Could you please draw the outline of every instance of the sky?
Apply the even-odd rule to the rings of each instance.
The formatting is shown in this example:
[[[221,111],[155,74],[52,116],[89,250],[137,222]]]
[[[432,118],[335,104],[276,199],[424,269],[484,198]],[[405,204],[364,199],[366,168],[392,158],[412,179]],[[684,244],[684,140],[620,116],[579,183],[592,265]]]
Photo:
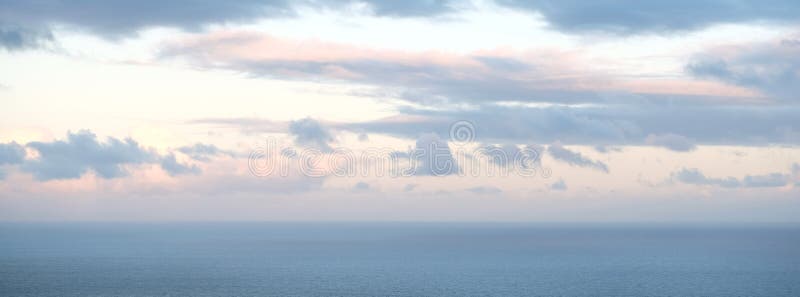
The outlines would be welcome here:
[[[0,0],[0,221],[392,221],[681,222],[800,222],[800,2],[786,0],[762,1],[731,0],[665,1],[601,0],[597,1],[431,0],[389,1],[368,0],[120,1]]]

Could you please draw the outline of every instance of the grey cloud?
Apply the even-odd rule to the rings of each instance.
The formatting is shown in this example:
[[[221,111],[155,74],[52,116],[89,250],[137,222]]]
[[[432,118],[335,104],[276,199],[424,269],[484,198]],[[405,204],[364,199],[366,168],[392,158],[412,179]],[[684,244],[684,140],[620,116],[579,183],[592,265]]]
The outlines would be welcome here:
[[[656,146],[660,146],[674,151],[683,152],[693,151],[696,147],[693,141],[683,136],[675,134],[668,133],[666,134],[652,134],[648,135],[645,139],[645,144]]]
[[[218,23],[251,21],[261,17],[287,15],[293,14],[289,2],[281,0],[206,1],[198,0],[157,1],[153,0],[132,1],[116,0],[95,0],[73,1],[51,0],[35,1],[13,0],[1,0],[0,5],[4,8],[0,14],[0,22],[18,25],[22,27],[44,29],[60,24],[74,26],[86,31],[106,37],[116,38],[135,33],[139,30],[152,27],[176,27],[189,30],[197,30],[208,24]]]
[[[9,51],[12,51],[43,47],[53,41],[53,36],[48,32],[42,32],[35,30],[19,28],[12,26],[4,26],[0,25],[0,48],[3,48]]]
[[[625,87],[605,88],[609,83],[627,82],[627,78],[610,75],[572,70],[568,62],[552,64],[551,60],[560,60],[562,54],[550,53],[538,53],[535,58],[530,56],[524,60],[513,57],[476,55],[452,56],[456,60],[451,63],[441,63],[423,53],[394,53],[404,59],[374,57],[371,50],[337,44],[337,49],[354,52],[365,51],[362,55],[345,56],[335,59],[313,59],[314,52],[308,53],[313,57],[301,59],[283,52],[282,47],[295,45],[296,42],[261,34],[242,32],[232,32],[221,36],[201,36],[163,46],[158,55],[161,59],[181,58],[201,67],[212,69],[230,69],[243,72],[256,77],[289,80],[318,80],[338,83],[348,82],[366,85],[371,88],[351,91],[350,95],[384,98],[388,97],[428,105],[461,104],[465,103],[476,104],[499,102],[543,102],[563,104],[592,103],[615,104],[638,104],[651,102],[682,103],[693,106],[699,103],[740,102],[746,99],[719,95],[664,94],[625,90]],[[251,45],[269,51],[274,44],[277,51],[272,54],[244,56],[236,53],[240,49],[247,50]]]
[[[245,72],[253,76],[289,80],[325,80],[335,82],[348,81],[377,87],[377,89],[364,91],[354,91],[352,95],[372,97],[391,97],[424,104],[503,102],[553,102],[557,103],[640,102],[644,100],[693,102],[719,100],[720,96],[708,96],[641,94],[619,91],[587,90],[575,87],[593,79],[599,81],[610,79],[606,77],[584,77],[580,79],[556,73],[551,70],[538,68],[531,62],[508,57],[470,56],[460,57],[463,63],[449,64],[439,64],[422,55],[408,57],[420,60],[412,64],[407,61],[366,57],[319,61],[296,60],[290,57],[241,58],[223,50],[229,46],[244,46],[264,40],[271,42],[284,42],[268,36],[242,33],[222,38],[202,38],[185,43],[175,43],[162,48],[159,56],[163,59],[182,57],[201,67],[211,68],[232,69]]]
[[[113,178],[128,175],[122,166],[128,164],[139,164],[151,162],[158,157],[155,153],[144,148],[131,138],[121,140],[114,138],[108,138],[106,143],[98,142],[95,134],[84,130],[77,133],[68,133],[66,140],[59,140],[51,142],[31,142],[26,145],[39,153],[39,159],[27,161],[23,165],[23,170],[33,174],[38,180],[65,179],[78,178],[89,170],[96,172],[101,178]]]
[[[0,165],[13,164],[18,164],[23,162],[26,155],[25,148],[21,145],[15,142],[8,143],[0,143]]]
[[[486,186],[477,186],[479,187],[474,187],[466,189],[466,191],[477,194],[485,194],[489,195],[490,194],[499,194],[503,192],[502,190],[496,187]]]
[[[365,142],[370,140],[368,134],[364,133],[359,133],[357,137],[359,141]]]
[[[66,139],[49,142],[32,142],[25,144],[29,148],[34,150],[39,154],[37,159],[24,160],[24,150],[15,143],[8,145],[0,145],[0,166],[5,159],[6,164],[18,164],[23,172],[31,173],[37,180],[42,181],[64,179],[76,179],[90,171],[95,172],[99,177],[108,179],[123,177],[129,175],[125,168],[127,165],[158,164],[164,171],[173,176],[183,174],[195,174],[200,173],[200,169],[195,165],[184,164],[177,161],[175,155],[171,153],[163,156],[151,149],[145,148],[131,138],[121,139],[110,137],[104,142],[98,140],[95,134],[87,130],[82,130],[76,133],[68,132]]]
[[[440,176],[455,174],[459,173],[460,169],[453,156],[447,143],[434,134],[423,134],[416,141],[414,153],[409,158],[414,158],[418,161],[418,165],[413,172],[417,175]]]
[[[16,164],[22,163],[26,155],[24,147],[14,142],[8,143],[0,143],[0,166],[5,165]],[[4,169],[0,167],[0,180],[2,180],[6,177],[6,173]]]
[[[283,157],[290,159],[292,159],[298,157],[298,152],[293,148],[288,147],[286,148],[281,149],[280,155]]]
[[[370,59],[328,61],[324,62],[285,60],[231,60],[227,58],[209,58],[205,47],[215,46],[211,44],[189,45],[183,44],[178,47],[174,46],[162,52],[162,58],[184,56],[202,67],[232,69],[245,72],[254,76],[288,80],[325,80],[335,82],[347,81],[375,86],[376,90],[352,92],[352,95],[371,97],[389,97],[429,105],[438,105],[450,103],[521,102],[543,102],[568,104],[587,103],[617,103],[651,101],[713,102],[723,99],[734,101],[741,99],[715,96],[637,93],[622,91],[587,90],[571,87],[580,83],[576,78],[555,75],[528,62],[514,60],[510,58],[499,58],[505,62],[491,62],[490,72],[465,66],[439,65],[427,62],[420,62],[413,65],[394,61]],[[487,57],[468,57],[485,64]],[[336,68],[341,71],[329,71]]]
[[[745,176],[742,182],[743,186],[748,187],[781,187],[786,185],[790,179],[787,175],[779,173],[771,173],[771,174],[751,176],[752,175]]]
[[[686,149],[700,144],[738,145],[800,144],[800,116],[800,106],[746,105],[721,106],[717,105],[642,104],[633,106],[617,105],[586,107],[554,106],[550,107],[528,107],[483,105],[478,109],[453,109],[425,110],[409,108],[399,108],[401,116],[365,122],[349,123],[329,123],[333,129],[382,134],[413,139],[422,133],[433,133],[442,138],[449,137],[450,124],[460,120],[468,120],[474,122],[476,141],[484,143],[551,143],[559,141],[564,144],[599,146],[603,147],[625,145],[648,145],[647,139],[650,135],[652,145],[668,146],[673,149]],[[245,133],[263,126],[262,121],[225,119],[225,124],[240,128]],[[681,135],[678,137],[663,137],[666,135]]]
[[[792,165],[792,177],[794,178],[795,184],[796,186],[800,186],[800,164],[796,163]]]
[[[544,151],[542,147],[535,145],[530,145],[520,148],[519,146],[511,144],[505,144],[503,145],[487,145],[481,148],[478,152],[487,156],[491,162],[500,166],[521,166],[523,167],[539,165],[541,159],[541,155]]]
[[[550,189],[553,190],[559,191],[563,191],[567,190],[567,186],[563,179],[559,179],[558,181],[550,185]]]
[[[759,90],[777,99],[800,102],[800,49],[800,44],[795,40],[785,40],[781,43],[759,44],[754,44],[735,48],[732,54],[726,55],[720,55],[712,52],[698,55],[693,61],[686,65],[686,71],[699,78],[706,78],[720,81],[730,84]]]
[[[202,171],[195,165],[191,165],[180,163],[177,160],[174,154],[169,154],[161,158],[160,164],[163,169],[171,176],[175,176],[187,174],[198,174]]]
[[[736,178],[730,177],[724,179],[708,178],[701,172],[697,169],[694,168],[690,169],[685,168],[681,170],[672,174],[673,178],[674,178],[683,183],[689,184],[700,185],[716,185],[728,188],[733,188],[738,187],[742,184]]]
[[[369,184],[365,182],[359,182],[355,184],[353,188],[356,191],[365,191],[370,189],[371,188],[370,184]]]
[[[622,150],[622,148],[613,146],[605,145],[597,145],[593,148],[598,152],[602,153],[617,152],[621,152]]]
[[[773,173],[762,175],[748,175],[740,180],[733,177],[719,178],[711,178],[706,176],[696,168],[687,169],[685,168],[677,172],[672,173],[672,178],[683,183],[697,185],[709,185],[720,186],[726,188],[740,188],[781,187],[786,185],[791,181],[791,176],[780,173]]]
[[[607,173],[609,172],[608,166],[604,163],[599,161],[595,161],[585,157],[581,154],[577,152],[572,151],[565,148],[559,144],[552,144],[547,148],[547,152],[556,160],[564,162],[571,165],[581,167],[590,168],[601,171]]]
[[[31,1],[19,0],[0,0],[0,24],[11,24],[23,31],[10,31],[0,30],[0,41],[9,48],[20,49],[37,45],[31,34],[22,35],[17,33],[37,31],[42,33],[41,37],[49,36],[50,29],[57,25],[66,25],[107,38],[122,38],[134,35],[140,30],[155,27],[173,27],[193,31],[199,30],[210,24],[237,23],[245,23],[268,17],[291,17],[296,15],[299,7],[338,10],[354,4],[362,4],[370,7],[374,15],[392,17],[430,17],[450,12],[453,8],[451,1],[414,0],[410,1],[348,0],[326,1],[302,0],[298,1],[274,0],[207,1],[199,0],[179,0],[167,1],[145,0],[136,1],[114,0],[92,0],[74,1],[52,0]]]
[[[215,156],[226,155],[232,156],[235,155],[231,152],[220,149],[214,145],[210,144],[197,143],[191,146],[186,146],[180,147],[176,150],[182,153],[197,161],[206,162],[210,161],[210,158]]]
[[[295,142],[300,145],[309,146],[320,150],[324,152],[329,152],[333,150],[328,143],[334,140],[327,127],[325,127],[319,122],[310,118],[303,119],[290,122],[288,129],[289,133],[295,137]]]
[[[452,11],[455,9],[453,1],[437,0],[415,0],[405,1],[383,0],[369,0],[367,1],[343,1],[348,2],[362,3],[366,4],[372,8],[373,13],[379,16],[416,17],[429,17],[444,14]]]
[[[531,70],[535,67],[532,65],[516,59],[504,57],[486,56],[475,56],[474,59],[481,62],[487,66],[495,69],[507,71],[526,71]]]
[[[792,0],[757,1],[753,0],[686,0],[664,1],[607,0],[584,1],[580,0],[497,0],[500,4],[514,8],[528,10],[541,13],[548,23],[556,29],[569,32],[607,32],[616,34],[667,33],[701,29],[715,24],[766,21],[797,23],[797,15],[800,15],[800,3]]]
[[[391,121],[378,121],[354,124],[349,126],[373,132],[409,136],[424,130],[444,136],[449,135],[449,124],[459,120],[469,120],[475,124],[477,140],[482,142],[543,143],[561,142],[565,144],[598,145],[620,145],[645,144],[646,136],[676,134],[704,144],[763,145],[773,143],[800,144],[800,117],[795,116],[800,112],[800,106],[757,106],[753,105],[735,106],[651,104],[641,104],[636,106],[614,105],[598,107],[553,107],[537,108],[484,106],[477,110],[440,110],[434,111],[407,109],[400,110],[411,116],[421,116],[426,118],[410,123]]]

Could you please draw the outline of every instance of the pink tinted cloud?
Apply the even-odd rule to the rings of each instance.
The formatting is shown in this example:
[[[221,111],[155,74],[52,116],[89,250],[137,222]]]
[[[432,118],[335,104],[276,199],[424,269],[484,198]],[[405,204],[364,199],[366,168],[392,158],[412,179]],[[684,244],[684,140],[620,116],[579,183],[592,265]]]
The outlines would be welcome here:
[[[627,76],[623,73],[611,73],[596,66],[614,62],[596,58],[582,51],[553,49],[523,50],[507,48],[496,48],[461,54],[438,51],[408,51],[362,47],[313,39],[307,40],[296,40],[277,37],[261,33],[237,31],[219,31],[206,34],[196,35],[166,44],[161,53],[161,57],[182,57],[203,67],[231,69],[268,77],[294,79],[316,78],[421,90],[434,96],[455,97],[477,93],[486,100],[507,101],[539,92],[625,92],[641,94],[665,94],[753,98],[760,94],[749,89],[721,83],[678,78],[666,79],[652,79]],[[542,99],[532,100],[548,100],[548,95],[541,95]]]

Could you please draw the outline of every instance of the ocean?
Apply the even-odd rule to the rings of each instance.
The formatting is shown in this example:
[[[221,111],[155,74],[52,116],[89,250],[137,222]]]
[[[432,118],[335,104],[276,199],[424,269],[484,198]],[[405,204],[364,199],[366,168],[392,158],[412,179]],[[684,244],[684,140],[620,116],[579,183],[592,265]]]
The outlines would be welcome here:
[[[0,295],[5,296],[771,296],[800,296],[800,225],[654,224],[438,223],[285,223],[263,222],[219,223],[0,223]]]

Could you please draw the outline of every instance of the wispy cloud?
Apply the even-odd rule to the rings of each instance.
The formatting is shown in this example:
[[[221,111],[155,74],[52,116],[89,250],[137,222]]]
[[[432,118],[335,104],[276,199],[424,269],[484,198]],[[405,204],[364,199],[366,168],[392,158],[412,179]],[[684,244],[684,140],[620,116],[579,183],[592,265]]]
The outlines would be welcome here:
[[[565,148],[559,144],[553,144],[547,147],[547,151],[553,159],[575,166],[589,168],[601,171],[607,173],[609,172],[608,166],[604,163],[599,161],[592,160],[584,156],[578,152],[575,152]]]
[[[800,37],[793,36],[774,42],[731,45],[709,49],[708,52],[698,54],[693,61],[686,65],[686,70],[695,77],[717,80],[730,84],[744,87],[753,88],[767,94],[776,99],[794,102],[800,101],[800,51]]]
[[[671,177],[676,180],[685,184],[702,185],[707,185],[720,186],[726,188],[757,188],[780,187],[786,186],[791,182],[792,178],[791,174],[779,173],[772,173],[761,175],[747,175],[741,179],[733,178],[735,177],[716,178],[708,177],[696,168],[684,168],[679,171],[672,173]],[[794,163],[795,167],[798,165]]]

